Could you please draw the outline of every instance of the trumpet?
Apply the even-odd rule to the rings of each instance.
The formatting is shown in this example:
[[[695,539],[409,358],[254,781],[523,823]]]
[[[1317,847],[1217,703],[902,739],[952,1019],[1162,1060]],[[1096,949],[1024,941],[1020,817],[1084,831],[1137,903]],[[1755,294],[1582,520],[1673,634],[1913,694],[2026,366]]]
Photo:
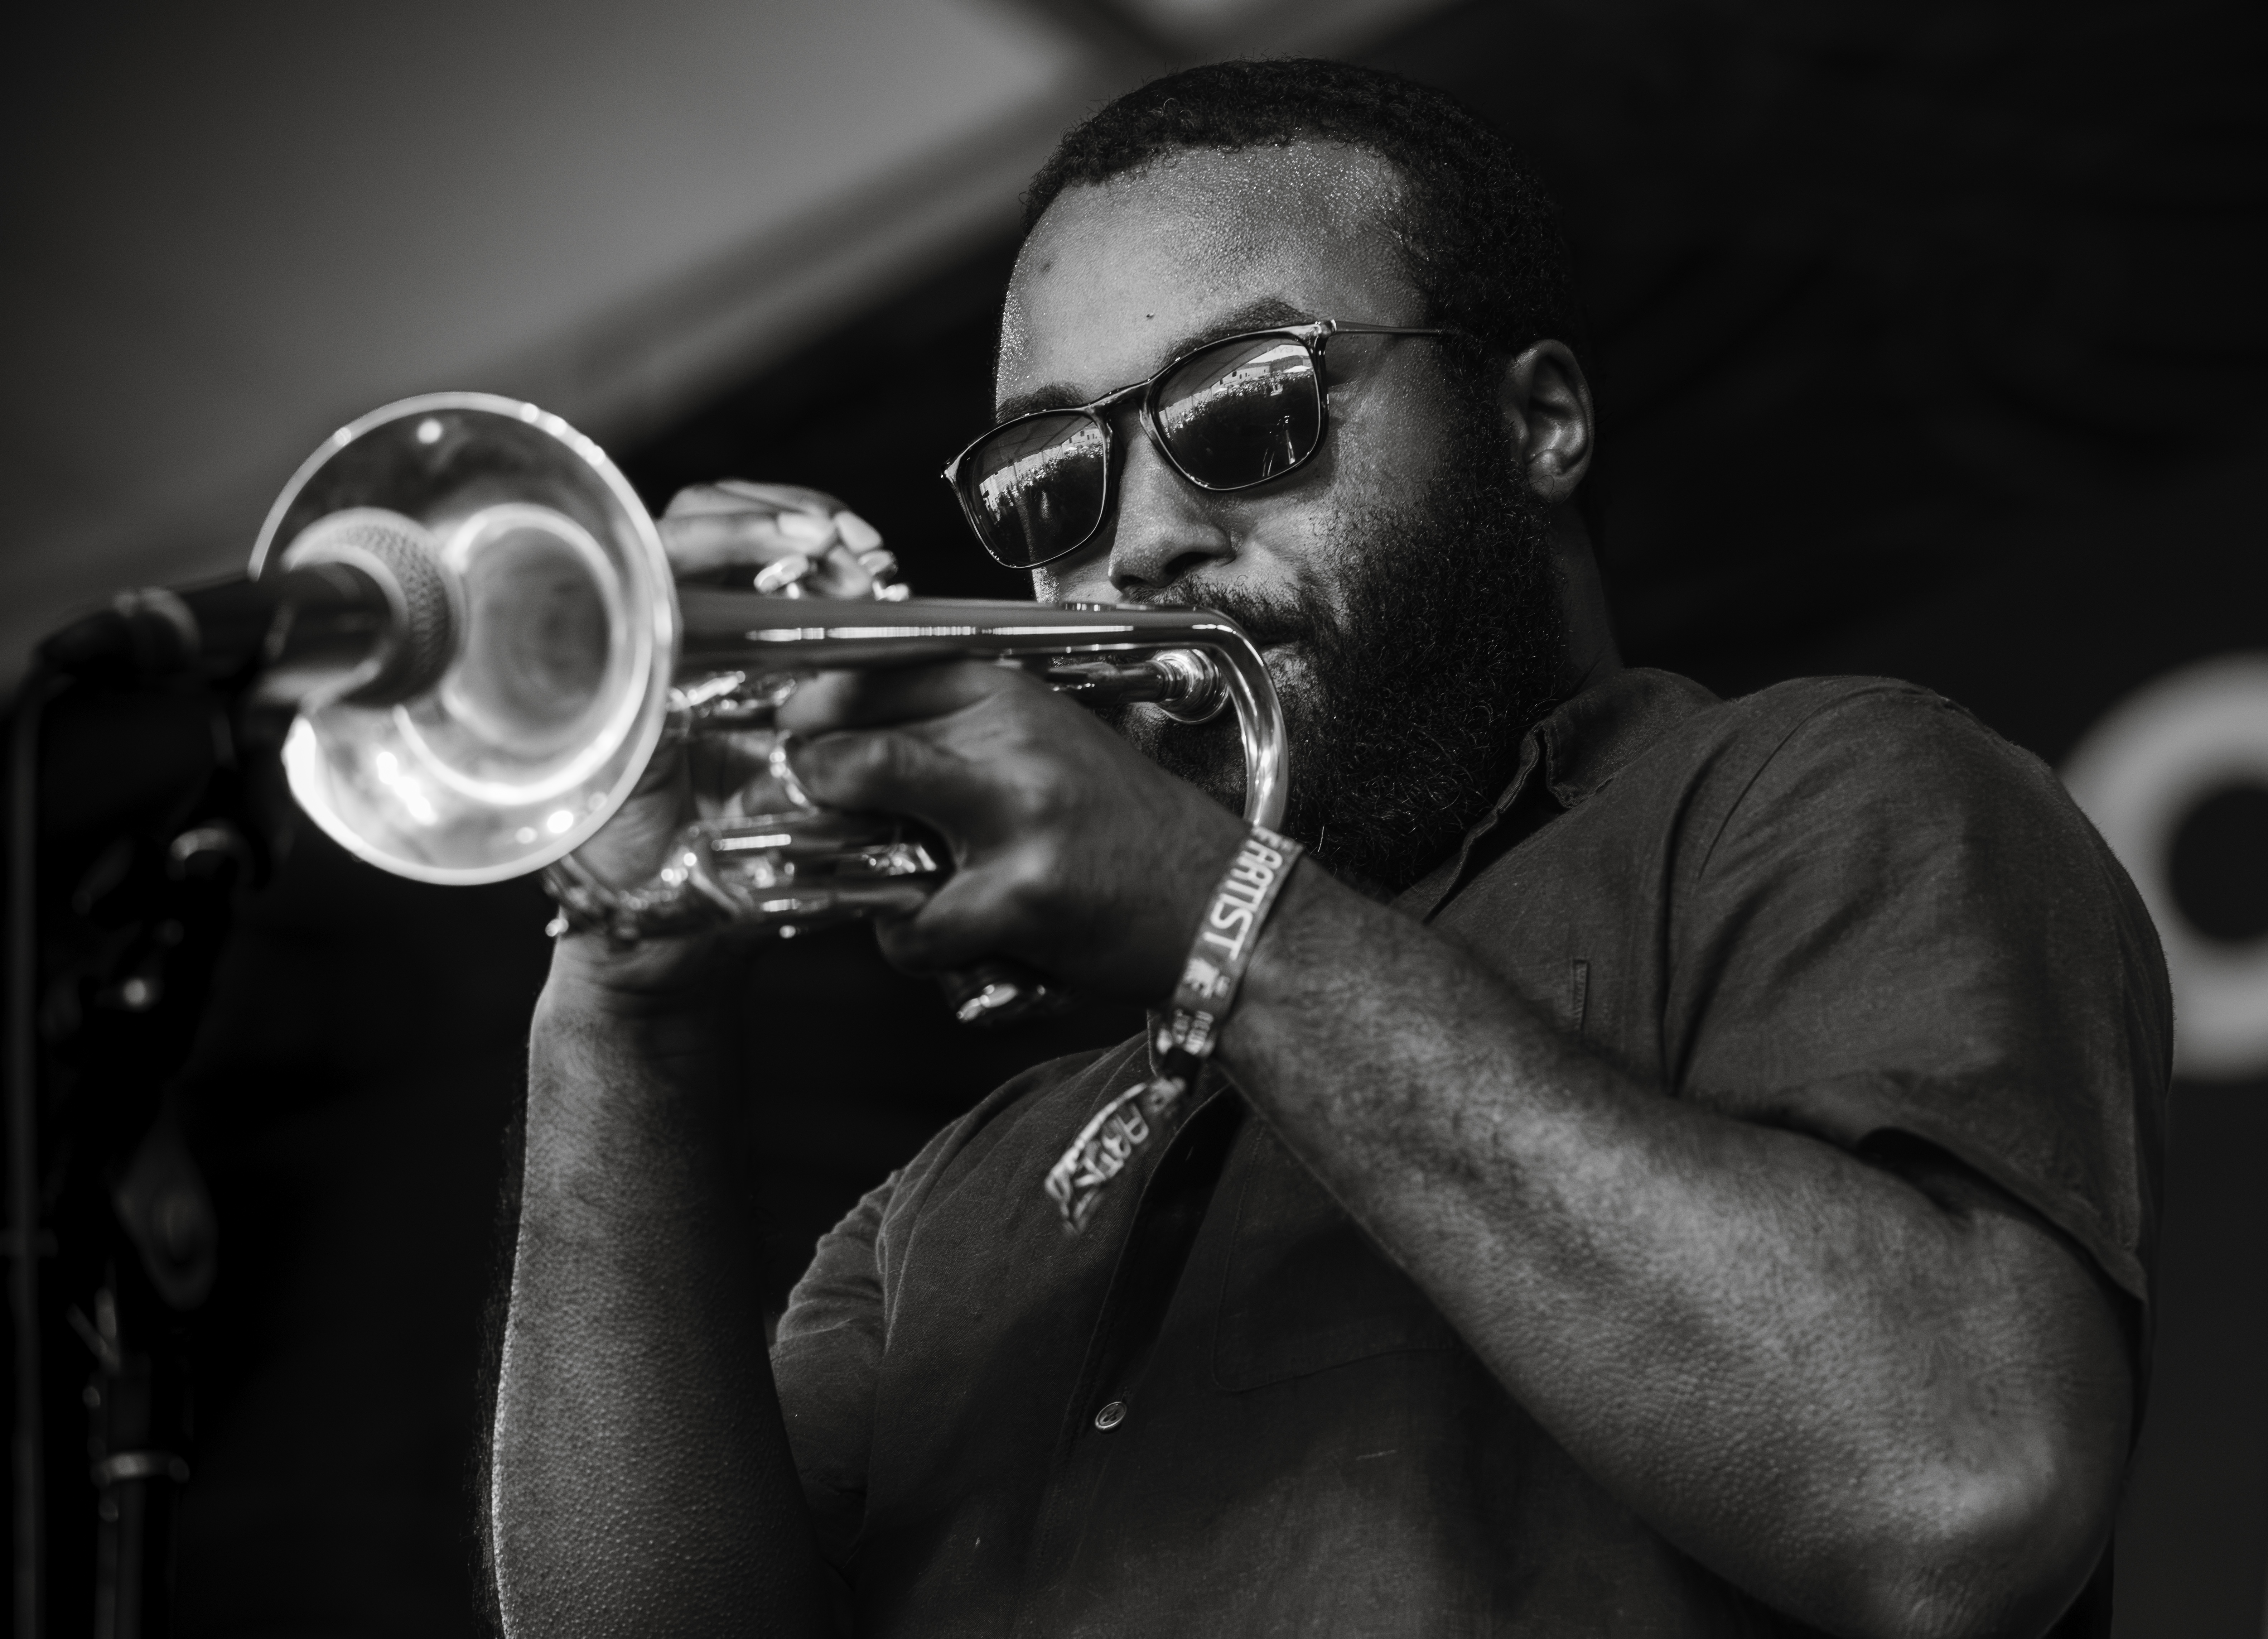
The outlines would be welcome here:
[[[571,856],[623,803],[664,746],[702,734],[763,735],[796,679],[816,670],[976,658],[1023,668],[1085,704],[1144,702],[1189,724],[1234,710],[1244,756],[1246,818],[1273,826],[1285,809],[1287,755],[1283,712],[1258,649],[1231,619],[1198,609],[922,599],[835,600],[675,583],[654,522],[623,476],[594,442],[531,403],[454,392],[406,399],[337,431],[295,474],[270,509],[253,553],[252,577],[279,593],[277,631],[328,624],[337,640],[298,642],[263,685],[296,708],[282,755],[291,791],[309,818],[351,853],[384,870],[430,883],[487,883],[550,867],[563,898],[594,888]],[[917,907],[950,871],[934,839],[901,819],[828,810],[805,799],[789,773],[787,803],[688,825],[637,904],[650,916],[672,905],[793,933],[848,918],[901,914]],[[1028,997],[1030,986],[996,980],[962,1000],[963,1016],[979,1018]]]

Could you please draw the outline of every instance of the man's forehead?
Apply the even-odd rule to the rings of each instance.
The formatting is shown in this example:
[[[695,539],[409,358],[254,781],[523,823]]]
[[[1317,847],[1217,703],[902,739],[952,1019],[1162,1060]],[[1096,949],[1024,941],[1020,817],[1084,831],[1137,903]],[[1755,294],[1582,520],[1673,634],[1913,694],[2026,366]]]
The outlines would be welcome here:
[[[1338,144],[1300,143],[1224,153],[1198,150],[1171,154],[1138,172],[1065,190],[1049,208],[1020,254],[1005,306],[995,388],[1000,402],[1049,397],[1077,402],[1149,373],[1185,347],[1261,313],[1261,325],[1309,316],[1415,323],[1419,302],[1392,225],[1399,178],[1384,159]]]

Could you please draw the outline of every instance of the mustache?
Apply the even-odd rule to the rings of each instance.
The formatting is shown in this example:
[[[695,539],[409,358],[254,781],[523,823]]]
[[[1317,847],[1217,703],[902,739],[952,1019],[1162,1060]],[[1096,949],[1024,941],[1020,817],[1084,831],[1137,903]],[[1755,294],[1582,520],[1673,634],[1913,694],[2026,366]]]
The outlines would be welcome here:
[[[1266,647],[1313,639],[1323,620],[1322,613],[1297,599],[1269,599],[1240,588],[1179,582],[1154,595],[1130,598],[1125,601],[1154,609],[1205,609],[1226,616],[1242,629],[1256,646]]]

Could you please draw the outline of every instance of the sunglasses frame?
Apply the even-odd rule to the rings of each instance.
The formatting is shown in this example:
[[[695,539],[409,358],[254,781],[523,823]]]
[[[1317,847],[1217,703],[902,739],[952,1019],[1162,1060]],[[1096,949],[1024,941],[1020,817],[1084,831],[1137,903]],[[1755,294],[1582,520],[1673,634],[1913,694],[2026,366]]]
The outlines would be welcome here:
[[[1229,493],[1272,483],[1300,469],[1320,451],[1329,430],[1328,388],[1319,388],[1317,432],[1312,447],[1288,466],[1258,479],[1228,484],[1210,484],[1189,471],[1169,447],[1156,422],[1156,395],[1163,381],[1200,354],[1237,343],[1280,337],[1296,342],[1307,352],[1320,384],[1323,377],[1325,351],[1331,337],[1341,335],[1463,336],[1465,333],[1450,328],[1389,326],[1325,319],[1292,325],[1266,328],[1214,338],[1176,356],[1148,378],[1109,391],[1083,404],[1037,410],[995,425],[966,446],[942,471],[979,545],[1003,567],[1025,571],[1057,562],[1085,548],[1112,515],[1117,462],[1111,410],[1138,395],[1138,420],[1152,446],[1182,480],[1208,493]],[[1011,562],[987,542],[972,502],[960,482],[961,468],[984,445],[1006,430],[1042,417],[1081,415],[1096,425],[1101,435],[1105,463],[1101,504],[1095,522],[1077,541],[1057,551],[1021,563]]]

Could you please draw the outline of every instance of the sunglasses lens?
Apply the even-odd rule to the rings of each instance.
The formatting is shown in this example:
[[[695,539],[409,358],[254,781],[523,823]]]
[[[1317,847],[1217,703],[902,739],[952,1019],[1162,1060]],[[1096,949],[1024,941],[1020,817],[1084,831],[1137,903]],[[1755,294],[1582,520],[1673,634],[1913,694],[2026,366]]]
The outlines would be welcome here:
[[[1209,488],[1228,490],[1259,484],[1299,464],[1314,451],[1322,426],[1322,391],[1314,355],[1298,341],[1278,336],[1235,339],[1195,354],[1160,384],[1155,402],[1157,425],[1167,448],[1189,477]]]
[[[1037,416],[998,429],[968,453],[958,481],[966,506],[983,544],[1005,565],[1021,568],[1045,562],[1071,550],[1093,532],[1101,520],[1107,487],[1108,452],[1102,429],[1094,417],[1080,412]]]

